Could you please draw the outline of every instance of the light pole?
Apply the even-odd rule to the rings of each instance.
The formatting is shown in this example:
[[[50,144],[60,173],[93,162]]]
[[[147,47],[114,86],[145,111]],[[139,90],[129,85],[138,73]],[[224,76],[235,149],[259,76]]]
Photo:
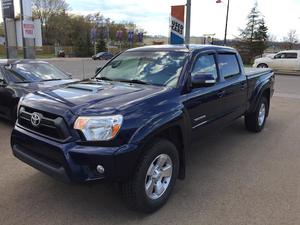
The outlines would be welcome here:
[[[191,14],[191,0],[187,0],[186,7],[187,7],[186,10],[186,25],[185,40],[185,44],[189,44],[190,42],[190,30]]]
[[[230,0],[227,0],[227,8],[226,19],[225,28],[224,41],[224,45],[228,44],[227,43],[227,36],[228,22],[229,14],[230,4]],[[216,3],[222,3],[222,0],[217,0]]]

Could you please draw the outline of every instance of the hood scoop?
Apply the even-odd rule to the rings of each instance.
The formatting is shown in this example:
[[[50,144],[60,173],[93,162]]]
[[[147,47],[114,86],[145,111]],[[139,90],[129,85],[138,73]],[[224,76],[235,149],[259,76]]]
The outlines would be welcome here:
[[[71,84],[73,85],[68,85],[66,89],[73,89],[81,91],[84,91],[92,93],[96,93],[104,89],[103,85],[87,84]]]

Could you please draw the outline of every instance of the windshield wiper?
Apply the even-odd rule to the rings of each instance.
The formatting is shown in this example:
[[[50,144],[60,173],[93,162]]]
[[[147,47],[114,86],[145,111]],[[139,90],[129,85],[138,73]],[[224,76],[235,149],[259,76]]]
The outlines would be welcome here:
[[[148,85],[150,84],[142,80],[136,79],[126,80],[128,79],[119,79],[116,81],[123,82],[132,83],[141,84]]]
[[[115,81],[111,79],[106,77],[95,77],[96,80],[100,80],[109,81]]]
[[[99,80],[112,81],[121,82],[132,83],[141,84],[148,85],[150,84],[146,82],[141,80],[135,79],[128,80],[126,79],[111,79],[107,77],[96,77],[95,79]]]
[[[56,79],[48,79],[42,80],[42,82],[47,81],[52,81],[63,80],[58,78]]]

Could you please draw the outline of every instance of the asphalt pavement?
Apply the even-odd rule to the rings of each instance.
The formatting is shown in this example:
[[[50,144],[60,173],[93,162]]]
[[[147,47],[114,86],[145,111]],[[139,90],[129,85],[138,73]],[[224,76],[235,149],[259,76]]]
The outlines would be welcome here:
[[[276,76],[276,94],[272,101],[270,114],[264,132],[257,134],[249,133],[244,128],[243,120],[239,119],[231,126],[221,131],[204,138],[193,144],[188,154],[187,165],[187,178],[183,181],[178,181],[170,200],[162,209],[151,215],[145,215],[131,211],[126,208],[114,186],[109,184],[69,185],[57,181],[21,162],[12,156],[10,146],[10,135],[12,127],[8,122],[0,119],[0,225],[12,224],[37,225],[56,224],[60,225],[91,224],[106,224],[117,225],[136,224],[163,225],[167,224],[240,225],[300,225],[300,141],[299,137],[300,129],[300,77],[284,76]],[[70,63],[59,62],[63,69],[79,73],[74,76],[80,76],[77,61]],[[88,61],[86,74],[91,73],[98,62]]]

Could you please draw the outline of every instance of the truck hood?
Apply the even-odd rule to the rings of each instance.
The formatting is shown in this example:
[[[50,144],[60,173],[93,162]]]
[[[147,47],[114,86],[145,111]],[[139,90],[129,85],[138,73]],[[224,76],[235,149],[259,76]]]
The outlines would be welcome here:
[[[133,84],[117,82],[113,82],[90,80],[64,85],[63,87],[56,89],[48,89],[43,91],[39,91],[29,95],[24,99],[24,103],[30,107],[61,115],[69,110],[76,115],[107,115],[116,114],[129,107],[147,99],[155,96],[162,92],[165,92],[171,88],[158,86],[137,84]]]
[[[47,81],[40,82],[24,83],[15,83],[10,86],[15,90],[20,92],[20,97],[25,94],[40,90],[44,90],[50,88],[56,87],[61,85],[70,84],[68,83],[78,82],[78,80],[68,79],[67,80],[63,80]]]

